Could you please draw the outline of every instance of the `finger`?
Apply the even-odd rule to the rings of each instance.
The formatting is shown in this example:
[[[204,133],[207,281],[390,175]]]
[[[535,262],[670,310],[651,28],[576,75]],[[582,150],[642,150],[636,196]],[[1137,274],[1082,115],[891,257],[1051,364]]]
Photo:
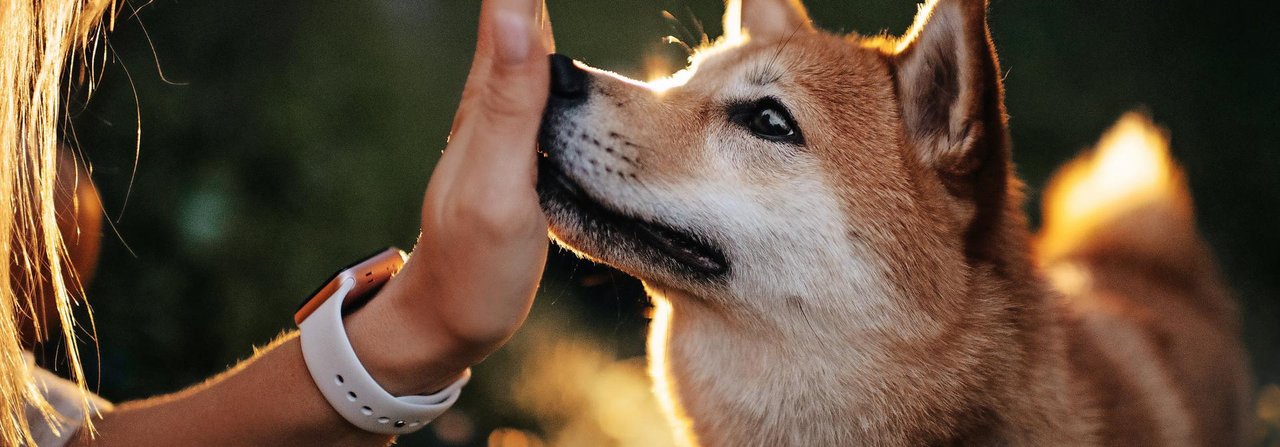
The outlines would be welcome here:
[[[480,165],[505,170],[496,174],[508,177],[516,173],[500,166],[523,170],[531,176],[534,171],[536,138],[549,88],[549,68],[541,33],[536,27],[532,13],[521,14],[515,10],[504,8],[493,12],[493,25],[494,59],[486,80],[483,93],[472,106],[475,132],[468,137],[468,159]],[[520,0],[510,0],[505,2],[519,7]]]
[[[539,15],[536,21],[539,25],[543,40],[543,43],[548,53],[554,53],[556,48],[554,38],[552,26],[547,6],[545,0],[542,0]]]
[[[460,130],[461,123],[466,120],[470,109],[469,105],[481,94],[493,62],[494,50],[494,14],[500,11],[508,11],[534,18],[535,22],[545,17],[545,5],[538,6],[541,0],[486,0],[481,3],[480,19],[478,24],[476,49],[455,117],[450,130],[451,141]],[[547,26],[549,32],[549,21]]]
[[[451,127],[450,134],[452,140],[466,114],[467,105],[474,97],[479,85],[483,85],[483,80],[487,77],[487,73],[491,64],[492,44],[490,25],[491,20],[487,20],[486,14],[490,8],[486,8],[482,3],[480,18],[477,30],[477,42],[471,65],[463,90],[457,111]]]

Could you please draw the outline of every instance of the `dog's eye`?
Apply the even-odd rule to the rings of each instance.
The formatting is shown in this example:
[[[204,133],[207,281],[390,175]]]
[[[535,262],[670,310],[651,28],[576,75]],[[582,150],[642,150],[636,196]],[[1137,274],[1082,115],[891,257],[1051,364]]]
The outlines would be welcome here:
[[[779,138],[789,136],[795,134],[794,130],[785,117],[782,112],[771,108],[767,108],[759,111],[753,118],[749,124],[751,130],[760,135],[773,138]]]
[[[764,98],[753,103],[737,104],[731,107],[730,113],[732,120],[750,130],[754,135],[768,140],[800,145],[804,144],[803,139],[797,126],[785,107],[772,98]]]

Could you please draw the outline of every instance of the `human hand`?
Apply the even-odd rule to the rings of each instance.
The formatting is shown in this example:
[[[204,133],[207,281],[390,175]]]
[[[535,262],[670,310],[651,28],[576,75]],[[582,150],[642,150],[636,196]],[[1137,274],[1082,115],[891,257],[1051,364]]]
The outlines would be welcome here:
[[[357,353],[378,381],[391,392],[412,393],[440,389],[461,371],[489,355],[514,334],[529,312],[547,255],[546,223],[536,193],[536,139],[549,88],[548,57],[554,46],[543,0],[485,0],[482,4],[476,53],[446,148],[431,177],[422,209],[422,230],[416,248],[403,269],[365,309],[348,319],[348,330]]]

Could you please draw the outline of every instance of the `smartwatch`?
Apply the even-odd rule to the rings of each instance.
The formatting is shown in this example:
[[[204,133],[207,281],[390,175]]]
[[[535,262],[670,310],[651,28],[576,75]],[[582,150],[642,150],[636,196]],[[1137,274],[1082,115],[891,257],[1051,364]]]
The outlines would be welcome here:
[[[404,264],[407,255],[393,246],[339,271],[299,306],[293,318],[300,329],[301,347],[306,365],[316,385],[330,405],[350,423],[366,431],[383,434],[404,434],[416,431],[451,407],[470,378],[470,370],[465,371],[462,377],[444,389],[431,395],[393,396],[378,384],[360,362],[349,341],[342,318],[366,304]]]

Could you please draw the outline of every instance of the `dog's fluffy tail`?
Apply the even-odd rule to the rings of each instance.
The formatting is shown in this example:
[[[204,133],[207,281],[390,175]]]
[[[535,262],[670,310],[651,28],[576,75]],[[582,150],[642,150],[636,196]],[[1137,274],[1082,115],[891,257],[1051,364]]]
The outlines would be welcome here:
[[[1052,179],[1044,197],[1044,223],[1038,246],[1038,256],[1043,264],[1070,257],[1088,257],[1113,253],[1135,256],[1171,259],[1188,256],[1187,250],[1199,245],[1196,240],[1189,192],[1182,173],[1169,154],[1167,136],[1144,114],[1132,112],[1124,116],[1102,138],[1097,147],[1064,166]]]
[[[1154,275],[1196,297],[1214,320],[1233,326],[1237,323],[1234,305],[1220,279],[1208,247],[1197,234],[1189,189],[1182,171],[1170,155],[1167,135],[1144,114],[1130,111],[1105,133],[1096,147],[1064,166],[1052,179],[1043,201],[1044,224],[1036,248],[1039,263],[1050,270],[1057,264],[1082,264],[1096,271],[1104,266],[1112,270],[1140,270]]]
[[[1204,439],[1226,440],[1233,434],[1248,436],[1250,384],[1243,352],[1238,343],[1240,327],[1237,307],[1219,274],[1207,244],[1197,235],[1189,190],[1183,173],[1169,155],[1167,136],[1143,113],[1128,113],[1103,136],[1097,147],[1064,166],[1052,179],[1043,200],[1044,224],[1036,245],[1036,258],[1051,285],[1061,292],[1068,312],[1102,317],[1100,321],[1126,320],[1145,331],[1147,344],[1162,339],[1160,362],[1136,356],[1123,360],[1126,366],[1162,363],[1183,383],[1185,405],[1216,416],[1195,425]],[[1098,330],[1101,337],[1122,341],[1125,324]]]

